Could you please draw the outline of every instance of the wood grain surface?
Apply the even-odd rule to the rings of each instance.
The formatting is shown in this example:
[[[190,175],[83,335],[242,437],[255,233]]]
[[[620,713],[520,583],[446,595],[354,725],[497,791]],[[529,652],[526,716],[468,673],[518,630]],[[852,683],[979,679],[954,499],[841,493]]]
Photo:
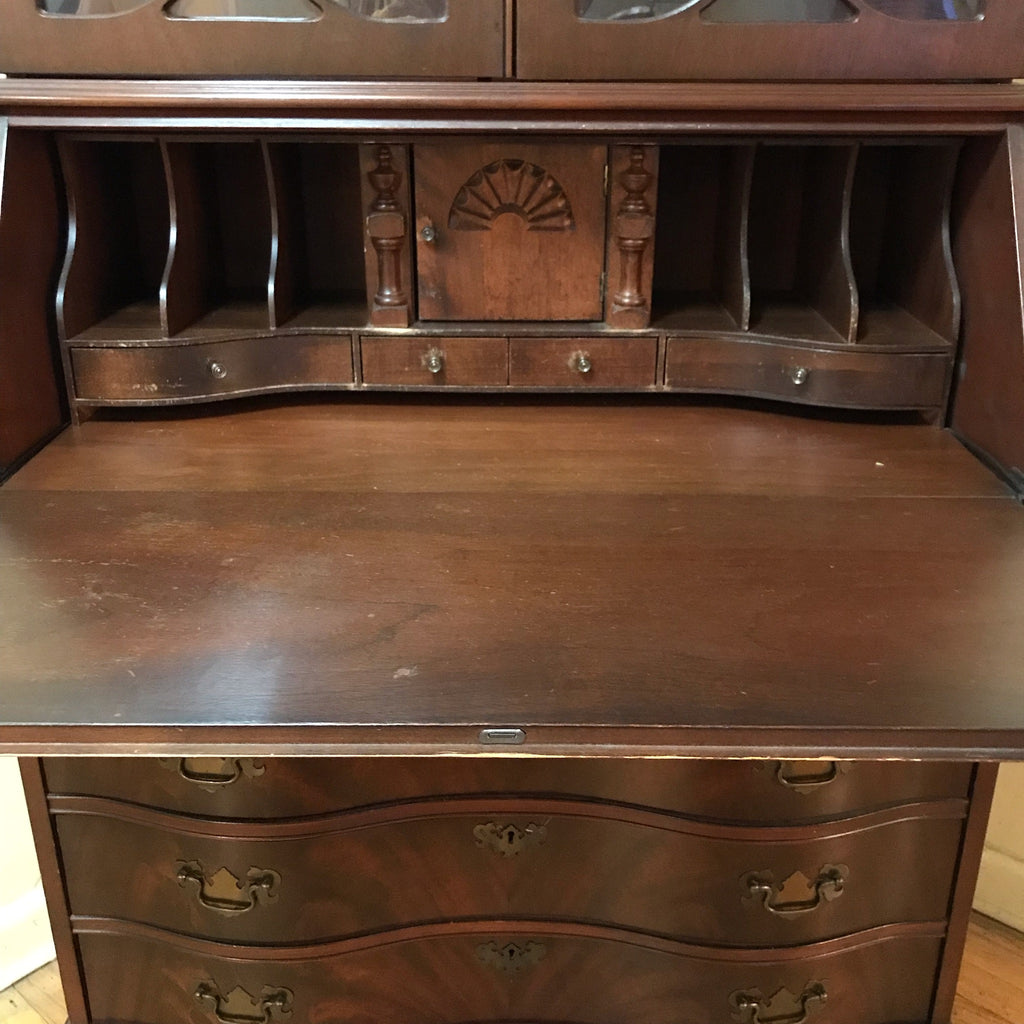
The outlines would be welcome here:
[[[491,796],[473,800],[452,798],[280,827],[215,824],[199,835],[191,819],[83,798],[63,798],[54,809],[72,915],[140,921],[174,932],[237,943],[279,944],[317,941],[432,922],[501,917],[611,925],[711,945],[777,948],[841,937],[882,925],[944,921],[961,840],[964,802],[920,804],[819,827],[786,828],[712,827],[608,804]],[[531,838],[513,855],[495,849],[485,838],[507,828]],[[773,888],[752,894],[753,876]],[[891,850],[900,850],[900,871],[892,870]]]
[[[310,947],[231,947],[177,936],[137,925],[82,919],[78,938],[95,1020],[150,1020],[154,1024],[211,1019],[205,1014],[191,1015],[197,983],[210,980],[226,996],[237,984],[256,995],[266,986],[292,992],[295,1009],[315,1020],[340,1018],[396,1024],[415,1015],[440,1024],[480,1020],[580,1021],[613,1024],[632,1015],[654,1024],[673,1024],[684,1005],[691,1020],[728,1020],[729,997],[738,990],[757,989],[769,997],[784,985],[798,995],[813,981],[825,981],[830,1021],[836,1024],[886,1024],[893,1020],[922,1021],[927,1018],[940,939],[933,925],[878,929],[851,940],[786,950],[722,950],[654,939],[625,930],[535,922],[480,921],[428,927]],[[481,947],[498,950],[509,943],[534,952],[535,958],[510,975],[481,960]],[[131,968],[125,969],[125,956],[131,950]]]
[[[1024,700],[1019,683],[1024,646],[1024,515],[998,483],[945,433],[929,428],[671,404],[357,403],[228,408],[218,415],[147,417],[136,422],[94,421],[66,434],[11,480],[0,496],[0,556],[4,569],[0,625],[3,746],[115,739],[199,752],[211,725],[239,728],[216,738],[295,749],[299,726],[336,728],[306,741],[477,745],[481,726],[522,725],[540,749],[604,742],[755,754],[830,750],[1020,754],[1024,748]]]

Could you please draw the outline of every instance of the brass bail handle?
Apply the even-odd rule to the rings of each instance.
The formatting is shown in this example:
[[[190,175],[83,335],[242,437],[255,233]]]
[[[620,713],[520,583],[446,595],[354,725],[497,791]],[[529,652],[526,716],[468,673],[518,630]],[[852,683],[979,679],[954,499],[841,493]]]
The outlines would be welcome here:
[[[213,982],[203,981],[197,987],[193,995],[197,1001],[207,1003],[212,1007],[213,1014],[221,1024],[267,1024],[290,1017],[292,1013],[293,992],[286,988],[263,987],[259,1000],[251,996],[244,989],[236,988],[225,996]],[[229,1007],[240,1003],[252,1005],[254,1012],[247,1012]]]
[[[794,997],[784,989],[771,998],[765,997],[760,990],[736,991],[730,996],[729,1002],[733,1009],[732,1019],[742,1024],[803,1024],[812,1012],[827,1001],[827,992],[822,982],[811,982],[803,991],[799,997]],[[788,1001],[792,1008],[783,1009],[778,1013],[774,1013],[773,1004],[779,1001],[784,996],[788,997]]]
[[[770,872],[752,872],[744,876],[743,884],[746,894],[744,900],[759,900],[766,911],[780,917],[789,918],[813,912],[824,903],[837,899],[845,890],[849,874],[849,867],[841,865],[823,865],[813,883],[813,896],[805,900],[780,900],[786,882],[776,884]]]
[[[176,877],[177,884],[183,888],[191,885],[195,888],[197,901],[208,910],[227,916],[236,916],[251,911],[260,903],[276,902],[281,877],[276,871],[251,866],[243,882],[226,868],[222,868],[209,879],[200,861],[179,862]],[[217,893],[218,888],[227,891],[227,895]]]

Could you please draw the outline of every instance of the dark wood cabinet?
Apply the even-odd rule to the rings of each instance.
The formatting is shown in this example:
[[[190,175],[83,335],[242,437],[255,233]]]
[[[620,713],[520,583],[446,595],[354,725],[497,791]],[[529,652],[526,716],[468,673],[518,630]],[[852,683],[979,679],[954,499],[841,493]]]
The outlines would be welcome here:
[[[956,3],[939,0],[629,0],[524,0],[517,4],[517,72],[527,79],[716,80],[893,80],[1011,78],[1020,74],[1021,55],[1015,43],[1024,27],[1024,17],[1012,0]]]
[[[300,1019],[406,1024],[529,1021],[551,1024],[948,1024],[998,760],[1024,758],[1024,329],[1021,263],[1024,87],[1005,81],[1024,68],[1024,14],[1013,0],[98,0],[9,0],[0,50],[0,454],[0,751],[20,755],[72,1024],[279,1024]]]
[[[70,226],[56,290],[56,317],[73,413],[109,405],[158,405],[297,388],[565,388],[739,394],[843,408],[923,410],[936,417],[946,408],[965,310],[986,290],[968,225],[953,223],[953,209],[981,201],[967,169],[988,158],[990,141],[967,134],[967,125],[925,131],[909,117],[890,117],[897,139],[831,129],[789,138],[753,115],[746,130],[678,131],[660,143],[593,144],[585,132],[560,143],[476,135],[376,144],[307,123],[286,141],[268,130],[252,134],[228,118],[218,137],[47,130],[35,158],[57,219],[63,182]],[[41,138],[35,131],[11,131],[16,148]],[[1004,290],[993,300],[1012,318],[1012,294]]]
[[[0,47],[0,64],[6,71],[23,74],[135,76],[156,75],[292,75],[446,77],[501,77],[504,69],[504,0],[243,0],[20,0],[16,0],[5,13],[5,32]]]
[[[428,1020],[462,1020],[467,1013],[498,1019],[525,1009],[537,1020],[560,1020],[568,974],[588,982],[573,998],[587,1019],[617,1021],[627,1012],[618,978],[625,965],[644,982],[637,992],[644,1020],[668,1020],[681,1003],[699,1021],[716,1021],[739,1003],[792,1015],[827,1002],[827,1021],[888,1021],[897,1013],[922,1022],[936,995],[942,957],[950,900],[970,879],[957,881],[970,795],[985,800],[969,766],[834,762],[540,761],[440,759],[426,772],[414,761],[195,758],[86,763],[50,758],[25,765],[27,777],[44,781],[82,973],[79,983],[93,1020],[219,1020],[306,1010],[315,1015],[345,1011],[361,1019],[405,1020],[410,991]],[[235,818],[211,817],[230,806]]]
[[[419,144],[414,147],[419,316],[426,321],[601,320],[603,311],[602,282],[605,258],[605,191],[607,151],[604,147],[576,143],[560,144],[459,143],[451,141],[434,145]]]

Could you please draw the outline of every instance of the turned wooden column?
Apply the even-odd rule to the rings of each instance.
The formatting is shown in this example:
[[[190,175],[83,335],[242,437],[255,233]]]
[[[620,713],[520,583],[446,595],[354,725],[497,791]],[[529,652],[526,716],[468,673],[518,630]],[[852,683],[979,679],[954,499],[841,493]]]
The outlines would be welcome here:
[[[363,146],[361,156],[364,184],[364,203],[368,210],[366,218],[367,286],[370,305],[370,323],[379,326],[409,326],[411,315],[408,287],[411,271],[408,231],[408,182],[406,153],[404,147],[387,145]]]
[[[605,320],[612,326],[637,329],[647,327],[650,322],[657,179],[658,149],[652,146],[619,146],[611,148],[609,169],[611,185],[609,198],[608,275],[605,309]]]

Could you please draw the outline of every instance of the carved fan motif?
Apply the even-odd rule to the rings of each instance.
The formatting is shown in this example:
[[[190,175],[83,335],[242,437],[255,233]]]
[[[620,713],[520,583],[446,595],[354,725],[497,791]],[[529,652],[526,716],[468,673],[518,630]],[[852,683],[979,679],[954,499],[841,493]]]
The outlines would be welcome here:
[[[564,231],[574,229],[574,220],[569,200],[558,181],[541,166],[518,159],[501,159],[487,165],[474,173],[460,189],[452,205],[448,222],[450,228],[462,230],[489,230],[493,222],[502,214],[511,213],[521,218],[531,231]]]

